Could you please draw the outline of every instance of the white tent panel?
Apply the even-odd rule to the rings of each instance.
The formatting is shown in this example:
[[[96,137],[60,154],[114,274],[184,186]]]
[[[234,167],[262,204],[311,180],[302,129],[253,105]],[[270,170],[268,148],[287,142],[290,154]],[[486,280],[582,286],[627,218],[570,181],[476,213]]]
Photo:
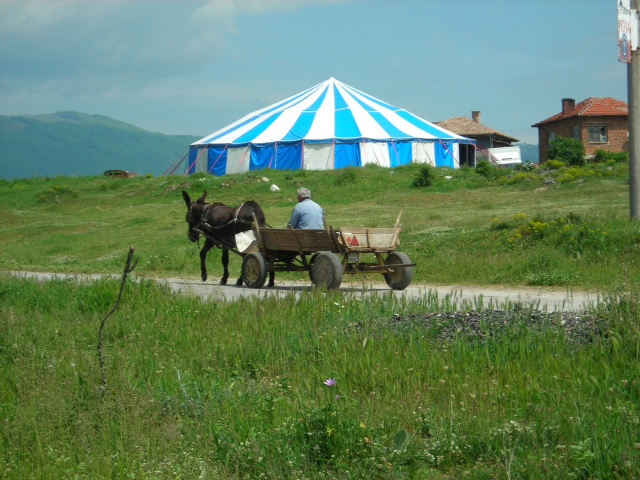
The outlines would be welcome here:
[[[367,164],[375,164],[384,167],[390,167],[390,161],[388,144],[379,142],[362,142],[360,145],[360,149],[362,164],[363,166]]]
[[[414,163],[426,163],[435,166],[435,144],[431,142],[413,142],[412,147],[412,157]]]
[[[250,163],[250,148],[246,146],[244,147],[234,147],[228,148],[226,174],[241,173],[249,171]]]
[[[325,140],[334,138],[335,126],[335,110],[334,105],[335,99],[334,90],[330,88],[327,90],[325,99],[316,113],[314,121],[309,131],[306,136],[306,140]]]
[[[195,161],[196,165],[196,171],[205,172],[207,171],[208,159],[208,153],[206,149],[204,149],[199,151]]]
[[[454,168],[458,168],[460,167],[460,163],[459,144],[456,143],[451,145],[452,153],[454,164]]]
[[[334,170],[334,144],[304,144],[304,170]]]

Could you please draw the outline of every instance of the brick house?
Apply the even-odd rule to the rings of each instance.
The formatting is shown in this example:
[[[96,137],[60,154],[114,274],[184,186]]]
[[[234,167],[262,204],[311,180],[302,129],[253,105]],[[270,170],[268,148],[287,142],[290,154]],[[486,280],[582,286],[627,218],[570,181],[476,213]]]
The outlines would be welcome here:
[[[612,98],[589,98],[576,105],[575,99],[566,98],[562,100],[562,112],[531,126],[538,129],[539,145],[539,156],[541,164],[547,160],[549,144],[557,137],[574,138],[580,140],[584,144],[586,156],[593,156],[597,150],[604,150],[610,152],[617,152],[628,151],[629,147],[628,132],[628,107],[626,103]]]
[[[475,167],[477,158],[507,156],[515,163],[520,163],[520,148],[512,145],[519,140],[495,130],[481,123],[481,111],[472,111],[472,118],[464,117],[456,117],[440,122],[436,122],[437,125],[459,135],[476,140],[476,148],[470,145],[460,145],[460,164]],[[502,163],[497,158],[495,163]],[[505,164],[512,163],[505,160]],[[480,155],[476,156],[476,150]]]

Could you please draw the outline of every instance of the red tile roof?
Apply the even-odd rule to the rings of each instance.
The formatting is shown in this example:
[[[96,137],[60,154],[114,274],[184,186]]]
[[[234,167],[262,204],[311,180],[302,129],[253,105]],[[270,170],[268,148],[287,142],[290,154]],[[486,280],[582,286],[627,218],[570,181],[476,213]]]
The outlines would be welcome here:
[[[490,128],[467,117],[462,117],[456,117],[440,122],[435,122],[437,125],[459,135],[470,137],[472,138],[485,135],[496,135],[501,137],[508,142],[516,142],[519,140]]]
[[[562,112],[535,124],[531,127],[535,127],[565,119],[586,116],[590,117],[611,116],[628,116],[628,107],[626,103],[612,98],[589,98],[577,104],[572,110],[566,112]]]

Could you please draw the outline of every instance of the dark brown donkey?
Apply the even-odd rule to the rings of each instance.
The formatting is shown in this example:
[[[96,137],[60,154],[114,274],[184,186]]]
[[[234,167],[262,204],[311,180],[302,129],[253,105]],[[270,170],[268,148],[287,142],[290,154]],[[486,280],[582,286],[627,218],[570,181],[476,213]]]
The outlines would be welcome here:
[[[224,271],[220,284],[226,285],[229,275],[228,267],[229,261],[229,250],[236,251],[237,247],[235,239],[235,234],[251,230],[253,221],[253,214],[255,214],[259,226],[266,226],[264,211],[255,201],[247,201],[236,207],[227,206],[221,203],[205,203],[207,191],[196,201],[192,202],[189,195],[186,191],[181,191],[188,210],[186,218],[189,227],[188,232],[188,238],[193,242],[198,241],[201,234],[205,237],[205,243],[200,252],[201,268],[201,277],[203,281],[207,281],[206,257],[211,248],[215,246],[222,249],[222,263]],[[274,272],[269,272],[269,280],[268,287],[274,287]],[[238,287],[243,284],[242,274],[235,283]]]

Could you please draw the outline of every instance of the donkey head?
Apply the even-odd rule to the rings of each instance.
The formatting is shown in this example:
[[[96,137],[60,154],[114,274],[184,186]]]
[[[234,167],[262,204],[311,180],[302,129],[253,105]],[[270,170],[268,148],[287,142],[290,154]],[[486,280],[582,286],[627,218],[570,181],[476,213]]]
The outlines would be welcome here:
[[[196,229],[200,223],[203,210],[207,204],[205,202],[207,192],[205,191],[201,197],[196,202],[192,202],[188,193],[183,190],[182,194],[187,207],[186,221],[188,224],[188,237],[190,241],[195,242],[199,239],[200,234]]]

